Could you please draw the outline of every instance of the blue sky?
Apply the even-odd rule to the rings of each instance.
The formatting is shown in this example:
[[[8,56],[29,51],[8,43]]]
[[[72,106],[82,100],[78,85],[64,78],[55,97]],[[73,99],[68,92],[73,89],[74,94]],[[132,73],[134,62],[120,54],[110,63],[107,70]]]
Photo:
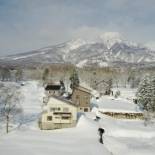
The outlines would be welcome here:
[[[90,38],[101,34],[105,32],[118,32],[122,34],[127,39],[148,45],[153,48],[155,48],[155,0],[0,0],[0,56],[5,55],[28,51],[34,49],[67,41],[73,39],[86,37]]]

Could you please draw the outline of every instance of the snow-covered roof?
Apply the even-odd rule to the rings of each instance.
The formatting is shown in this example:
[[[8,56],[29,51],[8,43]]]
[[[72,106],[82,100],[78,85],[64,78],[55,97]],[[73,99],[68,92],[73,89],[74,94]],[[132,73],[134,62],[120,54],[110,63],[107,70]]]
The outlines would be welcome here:
[[[79,86],[75,88],[85,92],[90,93],[91,93],[91,90],[86,88],[82,86]]]
[[[77,107],[76,103],[75,105],[71,100],[69,100],[62,96],[58,97],[59,96],[53,96],[50,98],[53,98],[65,103],[69,104],[69,105]]]

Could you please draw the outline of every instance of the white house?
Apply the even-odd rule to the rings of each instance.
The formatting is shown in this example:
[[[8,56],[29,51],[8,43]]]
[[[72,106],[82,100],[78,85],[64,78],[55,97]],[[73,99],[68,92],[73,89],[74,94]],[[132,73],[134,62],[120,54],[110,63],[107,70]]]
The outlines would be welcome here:
[[[59,97],[53,96],[49,98],[49,100],[42,113],[42,115],[39,122],[40,129],[50,130],[51,129],[65,128],[72,127],[76,125],[77,117],[77,106],[72,103],[72,102],[65,99],[61,97]]]

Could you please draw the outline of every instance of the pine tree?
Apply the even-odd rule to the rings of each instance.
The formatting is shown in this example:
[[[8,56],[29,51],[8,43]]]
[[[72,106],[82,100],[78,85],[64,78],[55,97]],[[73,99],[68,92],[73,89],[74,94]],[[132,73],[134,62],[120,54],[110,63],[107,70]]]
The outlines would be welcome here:
[[[79,77],[77,71],[74,69],[70,77],[71,85],[70,83],[70,87],[73,91],[77,86],[78,88],[80,82],[79,80]]]
[[[155,77],[153,76],[146,76],[142,82],[140,83],[137,94],[136,93],[137,97],[137,100],[140,106],[143,110],[148,110],[146,111],[154,112],[155,110]]]
[[[152,76],[151,79],[150,85],[150,89],[151,95],[150,93],[151,99],[149,106],[150,107],[148,107],[151,112],[155,112],[155,76]]]
[[[48,79],[49,74],[49,70],[50,69],[46,68],[43,73],[42,80],[45,81]]]

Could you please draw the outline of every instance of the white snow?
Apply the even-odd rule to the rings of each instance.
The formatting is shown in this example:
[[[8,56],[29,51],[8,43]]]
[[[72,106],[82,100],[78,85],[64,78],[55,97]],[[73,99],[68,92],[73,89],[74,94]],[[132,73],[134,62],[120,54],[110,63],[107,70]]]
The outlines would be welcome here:
[[[72,40],[71,41],[67,43],[69,50],[73,50],[83,45],[87,44],[87,41],[79,38],[78,39]]]
[[[97,101],[95,99],[91,100],[100,107],[94,108],[92,112],[86,113],[79,119],[76,127],[72,128],[47,131],[40,130],[37,125],[37,121],[41,111],[42,99],[44,92],[42,86],[37,83],[39,82],[26,82],[25,86],[20,89],[24,96],[23,98],[24,118],[25,122],[20,128],[13,131],[8,134],[4,134],[0,136],[0,153],[3,155],[44,155],[104,155],[154,155],[155,151],[155,124],[153,123],[147,126],[144,126],[144,122],[141,120],[118,120],[102,114],[98,111],[105,108],[113,110],[128,110],[135,111],[136,107],[128,98],[133,96],[132,90],[126,89],[121,89],[125,91],[120,93],[125,95],[125,97],[120,96],[120,98],[116,99],[112,99],[112,97],[103,97]],[[104,144],[99,144],[99,136],[97,131],[99,127],[103,127],[105,129],[105,133],[103,139]],[[93,121],[97,114],[102,118],[98,121]]]
[[[101,67],[107,67],[108,65],[108,63],[106,62],[100,62],[99,65]]]
[[[121,50],[119,50],[115,56],[116,58],[120,56],[121,52]]]
[[[36,55],[38,55],[38,53],[34,53],[34,54],[25,55],[16,57],[11,58],[14,60],[22,59],[32,57]]]
[[[38,116],[39,118],[41,111],[42,113],[42,108],[41,106],[43,102],[44,92],[44,90],[42,86],[37,82],[33,81],[34,82],[30,81],[25,83],[25,86],[21,87],[21,91],[23,96],[22,103],[22,104],[24,111],[23,122],[24,120],[24,125],[26,124],[33,128],[33,126],[38,126],[37,124],[38,120]]]
[[[108,49],[110,49],[117,41],[118,43],[122,42],[122,37],[120,33],[116,32],[107,32],[103,33],[101,36],[100,34],[100,39],[106,44]]]
[[[76,65],[76,66],[80,68],[81,68],[86,64],[88,60],[86,59],[81,61]]]
[[[143,56],[140,58],[139,59],[137,62],[140,63],[144,58],[144,56]]]

